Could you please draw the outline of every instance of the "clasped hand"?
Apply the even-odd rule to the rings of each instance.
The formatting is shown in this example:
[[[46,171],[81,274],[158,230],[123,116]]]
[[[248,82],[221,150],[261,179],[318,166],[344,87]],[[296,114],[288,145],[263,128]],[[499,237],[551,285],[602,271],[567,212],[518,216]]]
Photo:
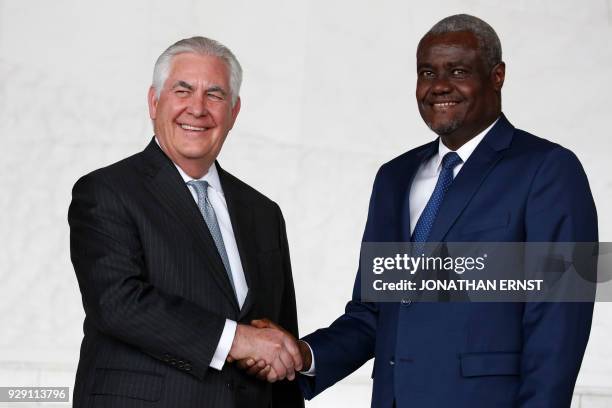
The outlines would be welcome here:
[[[251,321],[251,326],[243,324],[238,324],[233,343],[227,358],[228,362],[235,362],[241,368],[260,379],[272,382],[284,379],[293,380],[295,376],[295,372],[303,369],[304,365],[303,356],[310,360],[310,353],[308,349],[308,356],[305,356],[303,347],[309,348],[304,344],[299,344],[295,337],[286,330],[267,319],[261,319]]]

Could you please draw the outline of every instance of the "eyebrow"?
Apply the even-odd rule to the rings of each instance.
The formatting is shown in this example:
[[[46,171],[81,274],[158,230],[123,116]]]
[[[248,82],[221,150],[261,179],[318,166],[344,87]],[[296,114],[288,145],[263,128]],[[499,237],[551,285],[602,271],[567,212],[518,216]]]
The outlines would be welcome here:
[[[207,88],[206,92],[218,92],[225,96],[226,95],[226,91],[220,86],[216,85],[212,85],[211,87]]]
[[[182,80],[179,80],[175,82],[171,89],[175,89],[179,87],[185,88],[191,91],[192,91],[196,88],[195,87],[187,82]],[[206,89],[206,92],[218,92],[225,96],[227,93],[221,86],[217,85],[213,85]]]
[[[184,81],[180,80],[176,82],[175,82],[171,89],[175,89],[178,87],[182,87],[190,90],[194,90],[194,86]]]
[[[426,68],[431,68],[432,66],[432,64],[428,63],[420,63],[417,65],[417,69]]]
[[[448,61],[444,62],[443,66],[446,67],[457,67],[455,66],[471,67],[471,65],[464,60],[455,60],[451,61]],[[433,68],[435,66],[434,65],[428,62],[425,62],[417,64],[417,69],[429,68]]]

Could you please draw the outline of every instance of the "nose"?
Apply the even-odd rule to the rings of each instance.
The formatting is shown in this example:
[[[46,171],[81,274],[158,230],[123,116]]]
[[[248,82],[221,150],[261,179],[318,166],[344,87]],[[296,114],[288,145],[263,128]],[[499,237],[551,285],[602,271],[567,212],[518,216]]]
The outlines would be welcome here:
[[[190,100],[188,111],[191,114],[196,117],[204,116],[208,114],[206,97],[201,95],[196,95],[194,94]]]
[[[433,82],[431,89],[432,93],[436,94],[436,95],[449,93],[452,91],[452,87],[451,83],[446,76],[439,76],[434,79]]]

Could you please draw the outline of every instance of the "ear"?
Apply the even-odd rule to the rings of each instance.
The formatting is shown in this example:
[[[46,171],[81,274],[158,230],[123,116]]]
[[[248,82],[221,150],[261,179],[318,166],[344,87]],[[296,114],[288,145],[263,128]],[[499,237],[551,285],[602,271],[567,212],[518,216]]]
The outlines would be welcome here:
[[[148,104],[150,119],[155,121],[156,117],[157,105],[158,101],[155,88],[152,86],[149,88],[147,100],[148,98]]]
[[[503,86],[504,81],[505,77],[505,62],[501,62],[495,65],[491,71],[491,78],[493,87],[496,91],[500,92]]]
[[[232,127],[233,127],[241,107],[241,101],[240,97],[238,97],[233,107],[232,108]]]

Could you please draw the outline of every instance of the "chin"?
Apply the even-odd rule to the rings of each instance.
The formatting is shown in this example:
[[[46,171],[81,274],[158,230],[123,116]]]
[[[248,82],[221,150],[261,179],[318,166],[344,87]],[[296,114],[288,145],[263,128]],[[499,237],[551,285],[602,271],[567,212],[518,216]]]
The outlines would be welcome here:
[[[458,119],[447,121],[442,123],[438,123],[428,122],[427,124],[430,129],[434,132],[439,135],[448,135],[452,133],[461,127],[462,121]]]
[[[209,155],[209,151],[199,151],[195,152],[191,151],[193,152],[186,152],[183,156],[191,160],[201,160],[208,156]]]
[[[212,146],[211,140],[206,138],[192,138],[190,139],[186,138],[182,140],[181,146],[181,150],[184,150],[185,153],[192,152],[197,155],[197,152],[201,152],[211,150]]]

